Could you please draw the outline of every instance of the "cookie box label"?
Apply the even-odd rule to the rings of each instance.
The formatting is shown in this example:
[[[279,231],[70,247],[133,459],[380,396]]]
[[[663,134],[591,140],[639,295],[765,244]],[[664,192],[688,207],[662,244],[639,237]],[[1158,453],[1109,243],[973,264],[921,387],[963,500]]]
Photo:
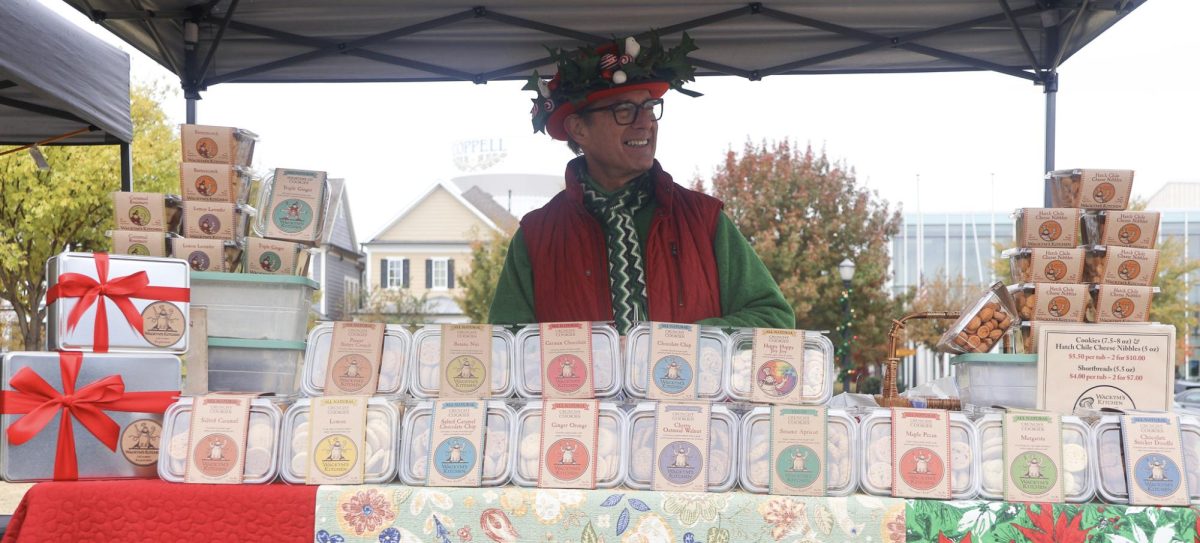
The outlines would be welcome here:
[[[768,329],[756,328],[753,335],[752,360],[752,373],[753,385],[750,400],[754,402],[797,405],[804,399],[802,394],[804,385],[801,381],[804,374],[804,332],[799,330]]]
[[[164,194],[158,193],[112,192],[114,202],[115,222],[117,230],[165,232],[167,228],[165,201]]]
[[[794,407],[777,405],[772,407],[770,427],[771,439],[769,492],[773,494],[805,496],[824,496],[826,492],[826,478],[827,412],[825,407]]]
[[[1057,415],[1025,412],[1012,412],[1004,414],[1003,427],[1003,465],[1005,469],[1004,488],[1004,500],[1018,502],[1062,502],[1064,498],[1063,491],[1063,458],[1061,418]]]
[[[561,401],[546,401],[543,405],[542,423],[540,437],[540,459],[537,486],[541,488],[559,488],[594,489],[596,485],[596,456],[598,437],[599,403],[595,400],[565,400]]]
[[[595,397],[591,324],[587,322],[566,322],[564,323],[543,323],[539,325],[539,335],[541,358],[542,394],[545,399],[586,399]]]
[[[1148,415],[1125,415],[1121,417],[1125,471],[1130,505],[1179,506],[1188,506],[1190,494],[1183,461],[1182,440],[1178,417],[1169,413]]]
[[[951,498],[949,414],[943,410],[892,408],[892,493],[893,497],[944,499]]]
[[[321,205],[324,199],[326,172],[283,169],[277,169],[271,187],[271,197],[267,208],[266,237],[270,238],[306,242],[315,242],[317,229],[323,219]]]
[[[709,430],[711,407],[708,403],[681,403],[675,404],[659,403],[656,412],[656,427],[652,489],[658,491],[706,492],[707,488],[707,475],[709,455]]]
[[[194,404],[189,429],[185,482],[213,484],[239,484],[243,481],[246,442],[251,395],[214,394],[197,398]]]
[[[1153,286],[1099,285],[1096,297],[1096,321],[1100,323],[1119,322],[1145,322],[1149,320],[1149,311],[1153,295]]]
[[[1033,283],[1081,283],[1084,261],[1084,248],[1070,248],[1068,249],[1032,249],[1030,275]]]
[[[192,239],[183,238],[172,240],[172,251],[175,258],[182,259],[187,262],[191,270],[203,272],[205,271],[220,272],[228,271],[226,265],[224,254],[225,248],[224,241],[215,239]]]
[[[1079,177],[1079,206],[1086,209],[1121,210],[1128,208],[1134,172],[1130,170],[1095,170],[1085,169],[1080,171]]]
[[[1080,238],[1080,213],[1078,209],[1064,208],[1028,208],[1021,211],[1018,217],[1018,241],[1022,247],[1057,248],[1069,248],[1078,246]]]
[[[232,166],[225,164],[180,163],[180,184],[181,194],[185,201],[209,201],[235,203],[239,180],[236,170]]]
[[[133,231],[118,230],[112,232],[113,248],[113,253],[139,256],[166,257],[166,236],[165,232]]]
[[[647,395],[650,400],[676,399],[695,399],[697,395],[699,348],[699,325],[694,325],[656,322],[651,324],[651,342],[647,381],[648,385]]]
[[[1160,221],[1160,212],[1130,211],[1108,211],[1105,215],[1101,243],[1110,247],[1119,246],[1142,248],[1154,248],[1157,238]]]
[[[246,269],[248,273],[282,275],[291,275],[295,273],[297,257],[303,247],[295,243],[257,238],[246,238]]]
[[[482,479],[483,453],[485,435],[486,407],[482,401],[440,400],[434,402],[429,450],[427,486],[479,487]]]
[[[234,127],[223,127],[185,124],[181,128],[182,157],[184,162],[232,164],[234,162],[236,145],[234,139]]]
[[[1106,284],[1114,284],[1148,286],[1152,284],[1157,273],[1159,254],[1158,249],[1144,249],[1124,247],[1109,247],[1106,252],[1104,272],[1101,283]]]
[[[380,323],[335,322],[327,367],[324,391],[328,395],[371,395],[376,392],[382,355],[386,324]]]
[[[362,484],[365,470],[365,430],[367,406],[367,398],[363,396],[325,396],[312,399],[310,416],[311,420],[308,446],[309,462],[305,482],[309,484]]]
[[[490,394],[490,379],[489,370],[492,364],[491,325],[442,325],[441,342],[441,364],[439,398],[484,398]]]
[[[187,201],[183,203],[184,227],[184,236],[190,238],[199,239],[233,240],[235,235],[236,205],[231,203]]]
[[[1055,321],[1084,322],[1089,295],[1086,285],[1078,284],[1062,284],[1044,283],[1035,285],[1033,320],[1042,321]]]

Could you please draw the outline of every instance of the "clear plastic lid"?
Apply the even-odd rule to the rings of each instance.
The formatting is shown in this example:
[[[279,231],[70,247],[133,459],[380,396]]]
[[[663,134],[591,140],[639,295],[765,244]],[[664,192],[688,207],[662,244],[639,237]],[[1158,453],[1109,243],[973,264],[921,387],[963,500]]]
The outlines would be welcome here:
[[[410,394],[421,399],[437,398],[440,389],[439,370],[441,363],[441,325],[428,324],[423,326],[413,334],[409,360],[410,372],[408,384]],[[515,388],[515,381],[512,377],[512,363],[514,356],[514,336],[507,328],[495,325],[492,329],[492,337],[491,398],[506,398],[511,396]]]
[[[364,443],[365,453],[364,484],[380,484],[392,481],[396,475],[397,428],[401,417],[396,402],[392,399],[381,397],[368,398]],[[283,439],[281,444],[280,469],[281,478],[288,483],[305,484],[309,466],[309,448],[311,399],[304,398],[296,401],[285,413]]]
[[[1092,468],[1095,461],[1091,428],[1079,418],[1074,416],[1063,416],[1061,421],[1063,454],[1063,489],[1065,501],[1069,503],[1084,503],[1090,501],[1095,494],[1095,482]],[[980,485],[979,498],[991,500],[1003,500],[1005,470],[1004,461],[1003,414],[987,414],[975,422],[981,444]]]
[[[510,438],[514,433],[516,417],[512,409],[505,401],[486,401],[487,408],[485,441],[483,445],[484,459],[481,487],[496,487],[508,484],[513,475],[512,463],[515,456],[511,447]],[[399,480],[408,485],[425,486],[428,473],[433,406],[432,401],[421,401],[405,413],[403,424],[399,460]]]
[[[402,325],[387,325],[385,333],[383,351],[376,394],[383,395],[398,395],[404,393],[408,378],[407,366],[412,336]],[[324,395],[326,372],[334,327],[334,323],[322,323],[315,327],[309,334],[304,364],[304,375],[301,385],[303,394],[312,397]]]
[[[825,336],[817,332],[806,331],[804,343],[804,377],[801,403],[808,405],[825,405],[832,396],[835,374],[834,348],[832,342]],[[729,374],[726,380],[728,397],[735,401],[750,401],[753,348],[753,329],[739,329],[729,336],[732,352]]]
[[[267,225],[270,214],[270,206],[274,188],[275,176],[274,171],[255,185],[254,189],[248,196],[262,212],[258,214],[253,222],[253,231],[257,237],[266,237]],[[291,239],[291,241],[312,245],[318,240],[322,239],[325,220],[329,209],[331,187],[327,178],[321,191],[319,208],[314,210],[314,227],[311,240],[305,240]]]
[[[712,405],[711,410],[709,443],[708,492],[726,492],[732,489],[738,477],[736,467],[739,423],[737,415],[723,405]],[[645,402],[637,405],[629,413],[629,430],[625,445],[631,449],[625,486],[637,490],[648,490],[652,489],[656,430],[655,425],[657,403]]]
[[[862,490],[869,494],[881,496],[892,496],[892,450],[891,435],[892,411],[888,409],[875,409],[864,416],[860,422],[860,482]],[[957,500],[972,499],[979,493],[979,451],[975,427],[964,414],[950,411],[951,469],[951,498]]]
[[[592,346],[594,370],[593,383],[596,397],[602,399],[612,398],[620,394],[622,360],[619,337],[612,323],[592,323]],[[516,375],[516,391],[519,396],[527,398],[538,398],[542,396],[541,354],[540,328],[537,324],[524,327],[515,336],[517,368]]]
[[[1106,502],[1125,504],[1129,502],[1129,497],[1125,469],[1121,422],[1120,416],[1104,416],[1095,424],[1092,435],[1095,441],[1094,449],[1097,459],[1093,476],[1095,480],[1098,495]],[[1179,420],[1182,437],[1183,461],[1191,501],[1195,502],[1200,501],[1200,421],[1191,416],[1181,416]]]
[[[700,353],[697,383],[697,399],[718,402],[726,399],[725,368],[730,357],[730,339],[721,329],[713,327],[701,327],[699,343]],[[651,331],[649,324],[641,323],[631,328],[626,339],[626,359],[625,391],[631,398],[646,399]]]
[[[843,410],[830,408],[827,412],[826,485],[826,496],[846,496],[855,492],[859,485],[857,468],[858,448],[858,434],[857,423]],[[741,429],[739,479],[742,488],[751,493],[768,493],[770,484],[771,456],[771,407],[760,406],[754,408],[743,417]]]
[[[247,431],[246,456],[244,466],[244,484],[264,484],[272,482],[278,472],[278,453],[280,441],[282,412],[271,399],[256,398],[251,400],[249,421]],[[167,445],[159,449],[158,476],[165,481],[184,483],[187,460],[190,422],[194,401],[192,397],[181,397],[179,401],[169,407],[165,413],[161,441]]]
[[[627,421],[625,413],[615,403],[601,402],[599,406],[599,432],[596,457],[596,484],[599,489],[613,488],[621,484],[626,478],[628,445],[621,440],[627,439]],[[516,414],[516,430],[519,444],[514,450],[512,484],[523,487],[536,487],[539,477],[540,441],[543,401],[530,401]]]

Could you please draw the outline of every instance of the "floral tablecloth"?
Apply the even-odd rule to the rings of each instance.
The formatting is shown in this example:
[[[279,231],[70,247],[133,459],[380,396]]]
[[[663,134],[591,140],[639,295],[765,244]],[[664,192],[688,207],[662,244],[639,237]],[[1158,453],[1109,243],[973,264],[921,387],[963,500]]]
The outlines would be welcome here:
[[[1086,543],[1200,543],[1197,533],[1200,529],[1197,509],[1122,506],[1094,503],[1075,505],[1048,505],[974,501],[948,502],[910,500],[906,509],[906,532],[908,542],[967,543],[993,542],[1006,543]]]

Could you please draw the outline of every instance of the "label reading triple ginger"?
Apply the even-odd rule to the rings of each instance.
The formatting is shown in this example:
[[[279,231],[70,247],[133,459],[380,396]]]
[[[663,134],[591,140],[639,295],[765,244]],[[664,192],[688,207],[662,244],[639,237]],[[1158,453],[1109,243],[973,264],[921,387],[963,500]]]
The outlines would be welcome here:
[[[1103,235],[1101,243],[1108,246],[1120,246],[1142,248],[1154,248],[1157,238],[1160,220],[1160,212],[1114,211],[1106,211],[1104,217]]]
[[[322,220],[322,206],[325,195],[326,172],[284,169],[276,169],[274,180],[272,181],[270,202],[266,211],[268,214],[266,238],[308,242],[315,242],[317,229]]]
[[[559,401],[546,401],[543,405],[542,423],[540,437],[540,460],[537,487],[544,488],[595,489],[596,477],[599,405],[597,400],[563,400]]]
[[[1106,252],[1104,273],[1101,283],[1106,284],[1116,284],[1148,286],[1152,284],[1157,273],[1159,254],[1158,249],[1144,249],[1124,247],[1109,247]]]
[[[1149,415],[1122,415],[1122,437],[1129,502],[1132,505],[1185,506],[1189,504],[1190,494],[1184,470],[1181,433],[1178,418],[1175,414],[1164,413]]]
[[[941,410],[925,409],[892,408],[892,495],[896,497],[938,499],[951,499],[949,413]]]
[[[1105,285],[1099,285],[1096,301],[1096,322],[1100,323],[1119,322],[1145,322],[1149,320],[1149,311],[1153,294],[1153,287],[1147,286]]]
[[[257,238],[246,238],[246,272],[260,274],[289,275],[296,273],[296,263],[297,257],[302,248],[295,243]]]
[[[380,323],[335,322],[327,365],[324,393],[328,395],[371,395],[376,392],[382,355],[386,324]]]
[[[441,362],[439,398],[483,398],[490,395],[490,374],[492,350],[491,345],[492,329],[490,325],[441,325]]]
[[[656,412],[656,427],[652,489],[658,491],[706,492],[707,488],[707,464],[709,457],[709,430],[711,405],[707,403],[659,403]]]
[[[235,158],[234,128],[186,124],[181,127],[181,138],[183,161],[195,163],[209,163],[232,164]]]
[[[1055,414],[1032,412],[1009,412],[1004,415],[1003,425],[1004,465],[1005,469],[1004,496],[1005,501],[1054,503],[1063,501],[1063,456],[1061,418]]]
[[[149,193],[115,192],[111,194],[114,200],[115,222],[117,230],[166,232],[167,224],[165,216],[165,196],[160,193]]]
[[[1027,208],[1022,210],[1020,219],[1022,226],[1019,241],[1022,247],[1059,248],[1071,248],[1079,245],[1080,213],[1078,209],[1064,208]]]
[[[752,366],[753,386],[751,394],[751,401],[764,403],[787,404],[799,404],[802,399],[803,384],[800,379],[804,376],[804,332],[799,330],[770,329],[756,328],[754,331],[752,349]]]
[[[201,202],[189,201],[183,203],[184,229],[184,234],[186,238],[202,239],[233,240],[235,235],[235,221],[237,217],[235,210],[235,204],[219,202]]]
[[[308,450],[310,459],[305,484],[362,484],[365,470],[365,426],[367,406],[367,398],[362,396],[324,396],[311,399],[311,417]]]
[[[1064,284],[1043,283],[1035,285],[1035,305],[1033,320],[1042,321],[1059,321],[1082,322],[1085,316],[1087,304],[1089,297],[1086,285],[1078,284]]]
[[[649,361],[647,365],[648,378],[647,397],[652,400],[677,399],[696,399],[697,393],[699,346],[699,325],[653,322],[651,325]]]
[[[770,462],[771,474],[769,490],[770,494],[806,496],[824,496],[826,492],[826,458],[827,412],[824,406],[794,407],[777,405],[772,407],[770,428],[771,434]]]
[[[138,256],[161,257],[166,257],[166,232],[147,232],[116,230],[112,232],[113,253]]]
[[[213,484],[240,484],[243,480],[246,442],[251,396],[241,395],[214,394],[196,398],[193,407],[189,429],[185,482]]]
[[[565,322],[563,323],[543,323],[539,325],[539,336],[541,357],[542,395],[546,399],[586,399],[595,397],[591,324],[587,322]]]
[[[434,402],[434,408],[431,417],[432,426],[429,449],[427,486],[479,487],[482,479],[483,451],[486,426],[486,407],[484,402],[475,400],[439,400]]]
[[[185,201],[210,201],[236,203],[236,197],[239,191],[237,185],[239,181],[234,167],[226,164],[180,163],[180,172],[181,194]]]
[[[1033,249],[1031,260],[1031,281],[1037,283],[1081,283],[1084,261],[1084,248],[1066,248],[1064,249]]]

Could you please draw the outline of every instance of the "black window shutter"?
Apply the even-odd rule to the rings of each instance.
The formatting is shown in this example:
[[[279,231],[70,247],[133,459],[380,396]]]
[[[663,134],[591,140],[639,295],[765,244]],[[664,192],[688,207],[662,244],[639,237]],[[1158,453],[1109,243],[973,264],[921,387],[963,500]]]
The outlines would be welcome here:
[[[447,262],[447,285],[448,289],[455,289],[455,283],[454,260],[450,258]]]
[[[408,258],[404,258],[402,261],[402,288],[409,288],[410,284],[409,275],[409,269],[410,267]]]
[[[431,259],[425,259],[425,288],[429,289],[433,287],[433,268],[433,264]]]
[[[388,288],[389,272],[389,263],[388,259],[381,259],[381,263],[380,284],[381,288]]]

